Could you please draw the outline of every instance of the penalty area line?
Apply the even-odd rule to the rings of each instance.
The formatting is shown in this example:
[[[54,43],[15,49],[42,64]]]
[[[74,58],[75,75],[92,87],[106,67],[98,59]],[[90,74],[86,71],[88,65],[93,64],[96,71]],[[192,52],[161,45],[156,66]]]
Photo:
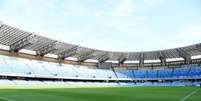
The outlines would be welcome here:
[[[180,101],[184,101],[188,98],[196,93],[201,89],[199,88],[197,89],[196,89],[187,95],[183,97]]]
[[[14,101],[14,100],[4,97],[0,96],[0,100],[3,99],[1,100],[10,101]]]

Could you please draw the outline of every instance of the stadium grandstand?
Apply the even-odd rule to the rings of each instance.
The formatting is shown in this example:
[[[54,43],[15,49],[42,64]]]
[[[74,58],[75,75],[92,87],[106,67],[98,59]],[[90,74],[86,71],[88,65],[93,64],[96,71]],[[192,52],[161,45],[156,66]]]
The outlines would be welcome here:
[[[1,77],[0,84],[22,84],[26,85],[37,84],[59,84],[74,85],[76,84],[89,86],[87,85],[118,86],[186,86],[199,86],[201,78],[201,60],[199,56],[201,55],[201,43],[189,46],[176,48],[172,49],[153,51],[141,52],[117,52],[98,50],[62,42],[55,40],[29,32],[1,23],[0,28],[0,42],[2,48],[0,52],[1,53],[0,60],[0,73]]]
[[[201,101],[201,0],[0,0],[0,101]]]

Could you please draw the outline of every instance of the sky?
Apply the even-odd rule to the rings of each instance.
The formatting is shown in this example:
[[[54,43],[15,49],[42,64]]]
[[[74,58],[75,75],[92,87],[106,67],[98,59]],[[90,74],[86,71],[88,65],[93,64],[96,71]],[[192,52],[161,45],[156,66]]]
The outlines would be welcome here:
[[[0,20],[4,23],[21,29],[27,31],[50,38],[58,40],[64,42],[82,46],[96,49],[112,51],[117,51],[128,52],[160,50],[185,46],[196,44],[201,42],[201,0],[0,0]]]

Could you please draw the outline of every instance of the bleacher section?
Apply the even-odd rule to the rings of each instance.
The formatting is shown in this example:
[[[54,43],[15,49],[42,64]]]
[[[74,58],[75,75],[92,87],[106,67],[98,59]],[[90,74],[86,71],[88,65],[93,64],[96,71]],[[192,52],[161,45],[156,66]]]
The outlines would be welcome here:
[[[91,69],[86,66],[72,65],[64,64],[52,63],[40,61],[24,59],[16,58],[14,57],[0,56],[0,75],[15,76],[35,77],[56,78],[80,78],[97,79],[95,78],[102,79],[116,79],[115,73],[111,70],[107,69],[108,70],[98,69],[94,67]]]
[[[201,65],[197,64],[192,64],[190,65],[186,65],[178,66],[174,68],[161,67],[161,69],[144,69],[134,70],[128,69],[130,70],[126,69],[118,69],[116,70],[117,74],[118,77],[121,78],[125,78],[142,79],[151,79],[149,80],[156,79],[173,78],[201,78]],[[124,74],[124,76],[121,75]]]
[[[0,76],[16,76],[21,77],[44,78],[54,78],[58,79],[58,81],[50,80],[30,80],[4,79],[0,79],[0,85],[16,85],[14,84],[21,85],[84,85],[88,86],[92,85],[107,86],[120,86],[118,85],[125,86],[178,86],[195,85],[199,85],[200,82],[193,81],[187,81],[183,82],[181,79],[189,78],[196,79],[201,79],[201,65],[197,64],[183,65],[172,68],[165,67],[160,67],[160,69],[140,69],[136,70],[132,69],[115,69],[116,75],[115,74],[113,70],[109,69],[99,69],[95,67],[84,66],[76,65],[64,64],[52,63],[41,61],[24,59],[20,58],[13,57],[3,56],[0,55]],[[104,80],[104,82],[100,82],[98,81],[94,82],[88,81],[64,81],[61,79],[77,79],[100,80]],[[144,80],[174,80],[172,81],[163,82],[147,81],[142,81]],[[106,80],[113,80],[113,82],[109,82]],[[141,82],[137,82],[134,80],[141,80]],[[123,80],[119,82],[115,82],[119,80]],[[130,82],[127,81],[130,80]]]
[[[154,79],[175,78],[182,78],[189,77],[187,78],[201,77],[201,65],[198,64],[184,65],[173,68],[162,67],[159,69],[141,69],[137,70],[129,69],[115,69],[117,76],[116,78],[114,71],[108,69],[106,70],[102,69],[98,69],[94,67],[93,68],[89,68],[86,66],[82,66],[66,64],[62,64],[52,63],[40,61],[24,59],[12,57],[4,56],[0,56],[0,75],[6,75],[10,76],[14,75],[18,76],[35,77],[57,78],[77,78],[106,79],[117,79],[117,77],[123,79],[121,78],[130,79]]]

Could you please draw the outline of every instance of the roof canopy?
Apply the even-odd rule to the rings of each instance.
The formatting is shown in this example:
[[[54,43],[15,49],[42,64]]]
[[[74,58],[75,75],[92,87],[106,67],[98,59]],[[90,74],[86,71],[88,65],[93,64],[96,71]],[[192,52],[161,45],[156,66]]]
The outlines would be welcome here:
[[[201,43],[189,46],[171,49],[154,51],[140,52],[116,52],[99,50],[75,45],[67,43],[61,42],[45,37],[37,35],[38,34],[28,32],[5,24],[0,24],[0,44],[10,46],[10,50],[13,51],[18,51],[22,49],[25,49],[35,51],[37,55],[42,56],[43,56],[49,53],[57,55],[59,58],[64,59],[68,57],[76,57],[78,61],[82,62],[88,59],[92,59],[97,60],[100,62],[104,62],[108,60],[115,61],[119,61],[117,62],[122,63],[125,61],[138,61],[143,64],[144,60],[158,60],[165,61],[168,57],[168,59],[173,58],[182,58],[185,60],[190,60],[192,56],[201,55]]]

